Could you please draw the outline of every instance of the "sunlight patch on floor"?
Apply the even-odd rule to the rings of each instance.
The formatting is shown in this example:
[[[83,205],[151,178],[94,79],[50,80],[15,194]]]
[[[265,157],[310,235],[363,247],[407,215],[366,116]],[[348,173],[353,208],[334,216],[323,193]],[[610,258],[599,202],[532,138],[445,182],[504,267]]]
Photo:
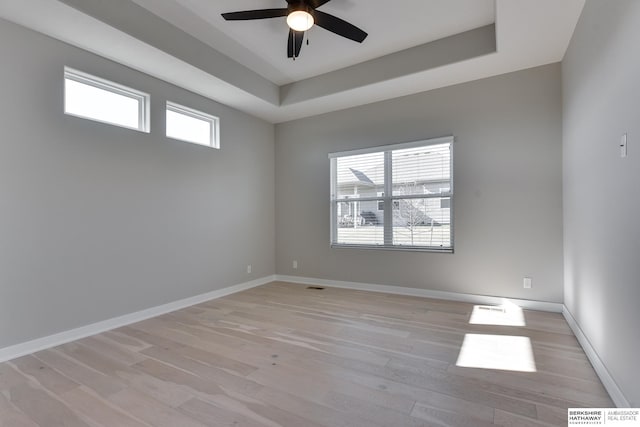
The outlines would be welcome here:
[[[456,365],[462,367],[499,370],[526,372],[536,372],[536,366],[532,348],[531,341],[528,337],[504,335],[496,335],[466,334],[458,358]]]
[[[513,326],[525,327],[526,323],[523,311],[519,306],[506,300],[501,306],[492,306],[478,305],[474,306],[472,314],[469,323],[479,325]]]

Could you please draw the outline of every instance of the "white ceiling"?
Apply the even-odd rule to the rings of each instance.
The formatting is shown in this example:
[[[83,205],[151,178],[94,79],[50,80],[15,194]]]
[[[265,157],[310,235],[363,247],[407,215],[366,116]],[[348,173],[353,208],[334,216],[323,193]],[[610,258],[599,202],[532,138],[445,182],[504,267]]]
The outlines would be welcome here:
[[[362,45],[317,28],[309,31],[310,46],[304,45],[300,57],[295,61],[286,58],[287,28],[283,18],[229,23],[221,18],[220,13],[240,10],[285,7],[285,0],[121,0],[0,0],[0,17],[28,27],[275,123],[300,118],[560,61],[563,57],[584,4],[584,0],[407,0],[399,2],[376,0],[332,0],[320,9],[355,24],[370,34]]]
[[[495,22],[495,0],[405,0],[398,2],[379,0],[332,0],[318,9],[343,19],[365,30],[369,35],[362,45],[341,37],[315,26],[304,35],[310,42],[309,46],[304,45],[300,57],[294,61],[286,57],[288,28],[284,17],[255,21],[227,22],[220,16],[223,12],[286,7],[286,0],[230,0],[222,1],[200,0],[131,0],[279,85],[290,83],[343,68],[452,35],[487,25]]]

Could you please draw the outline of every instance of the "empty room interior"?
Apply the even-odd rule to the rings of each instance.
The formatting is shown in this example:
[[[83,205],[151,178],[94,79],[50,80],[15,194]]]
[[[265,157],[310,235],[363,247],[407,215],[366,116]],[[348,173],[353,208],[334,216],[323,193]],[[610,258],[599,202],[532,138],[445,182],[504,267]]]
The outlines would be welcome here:
[[[0,0],[0,426],[325,426],[563,426],[592,408],[640,408],[640,55],[640,1],[636,0],[330,0]]]

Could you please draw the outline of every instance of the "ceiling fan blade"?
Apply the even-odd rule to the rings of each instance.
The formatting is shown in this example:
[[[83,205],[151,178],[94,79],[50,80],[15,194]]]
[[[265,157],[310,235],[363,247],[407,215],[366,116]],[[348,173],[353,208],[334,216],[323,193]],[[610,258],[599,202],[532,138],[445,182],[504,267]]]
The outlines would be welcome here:
[[[368,34],[359,28],[339,18],[321,11],[315,10],[311,13],[314,15],[315,24],[327,30],[339,35],[357,42],[362,43]]]
[[[267,9],[253,10],[243,11],[224,13],[222,15],[224,19],[229,21],[240,20],[250,20],[263,19],[287,16],[288,12],[288,8],[280,8],[276,9]]]
[[[290,29],[289,33],[288,42],[288,49],[287,54],[288,58],[294,58],[299,57],[300,52],[302,47],[304,36],[304,32],[295,31]]]

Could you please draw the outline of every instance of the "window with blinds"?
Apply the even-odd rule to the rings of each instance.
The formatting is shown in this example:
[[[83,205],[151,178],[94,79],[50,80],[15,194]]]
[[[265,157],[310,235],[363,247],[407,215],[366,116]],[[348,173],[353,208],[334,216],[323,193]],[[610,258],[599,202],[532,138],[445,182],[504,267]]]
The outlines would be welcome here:
[[[331,247],[352,247],[453,252],[452,203],[453,192],[452,165],[452,150],[453,136],[429,140],[330,154],[331,174]]]

